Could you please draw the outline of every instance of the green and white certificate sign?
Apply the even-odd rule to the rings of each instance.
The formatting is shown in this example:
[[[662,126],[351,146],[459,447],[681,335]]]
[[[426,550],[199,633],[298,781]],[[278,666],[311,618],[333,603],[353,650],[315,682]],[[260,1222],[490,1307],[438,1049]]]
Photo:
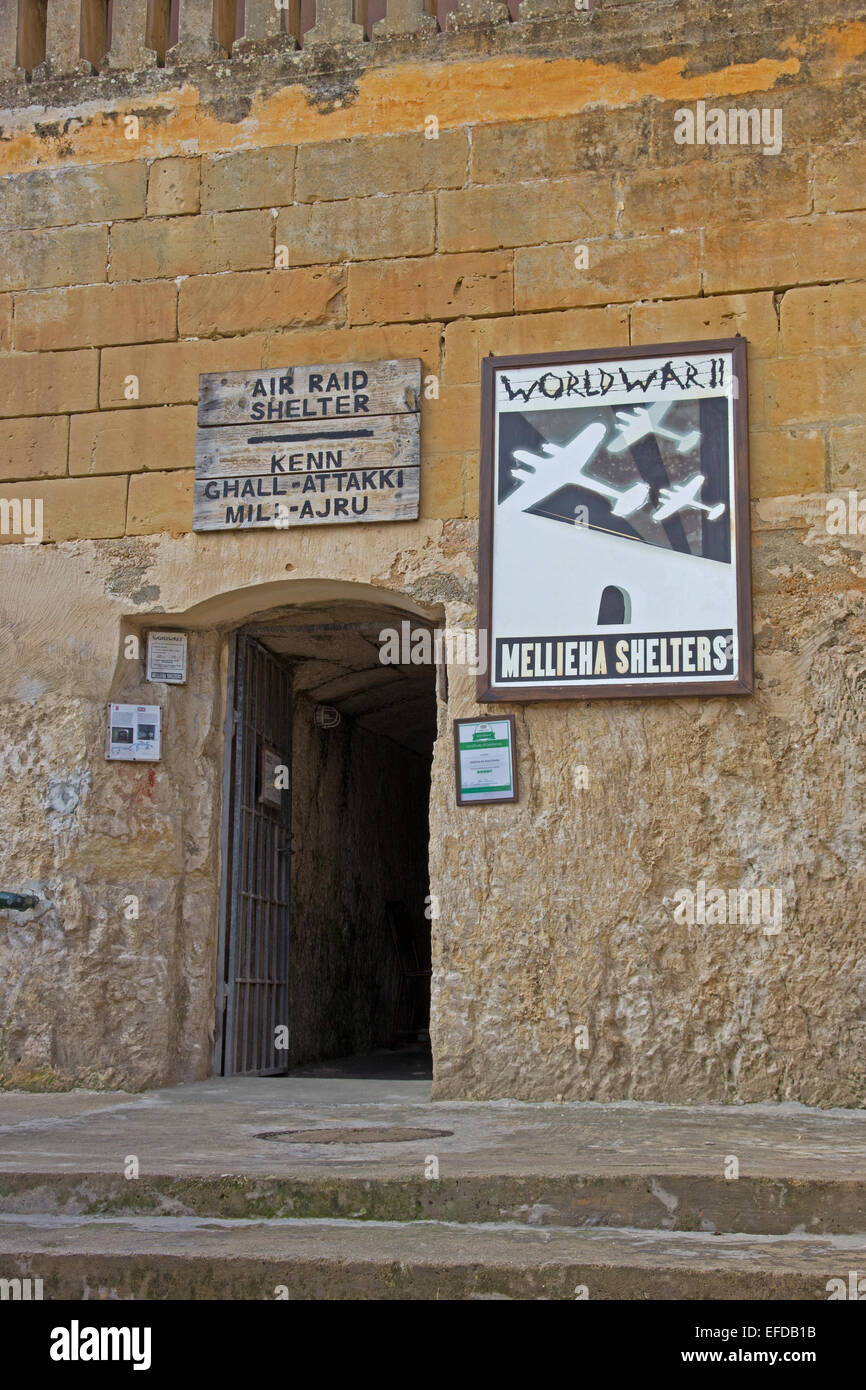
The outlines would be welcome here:
[[[496,719],[484,720],[460,719],[454,721],[455,763],[458,804],[465,805],[496,802],[511,802],[517,800],[517,776],[514,756],[515,728],[513,715]]]

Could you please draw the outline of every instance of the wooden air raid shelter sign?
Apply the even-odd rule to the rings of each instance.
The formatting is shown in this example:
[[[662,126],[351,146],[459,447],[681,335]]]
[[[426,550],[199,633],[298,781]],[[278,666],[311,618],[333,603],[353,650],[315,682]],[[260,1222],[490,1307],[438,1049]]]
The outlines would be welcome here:
[[[410,520],[418,517],[419,507],[421,361],[409,359],[292,367],[200,375],[193,526],[196,531]]]

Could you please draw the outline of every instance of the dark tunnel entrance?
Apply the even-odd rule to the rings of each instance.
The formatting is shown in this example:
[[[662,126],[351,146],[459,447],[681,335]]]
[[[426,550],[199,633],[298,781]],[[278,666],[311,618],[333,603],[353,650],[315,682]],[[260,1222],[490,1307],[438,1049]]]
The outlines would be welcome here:
[[[345,603],[300,607],[240,630],[232,639],[223,826],[223,902],[215,1064],[221,1074],[279,1075],[311,1063],[401,1049],[423,1059],[429,1055],[430,923],[428,873],[430,771],[436,728],[435,668],[429,665],[382,665],[379,633],[406,620],[406,612]]]

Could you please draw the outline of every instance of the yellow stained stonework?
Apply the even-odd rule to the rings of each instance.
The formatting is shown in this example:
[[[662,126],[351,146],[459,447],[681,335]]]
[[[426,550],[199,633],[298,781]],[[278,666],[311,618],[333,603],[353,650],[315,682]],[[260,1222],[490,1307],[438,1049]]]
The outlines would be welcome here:
[[[789,57],[731,65],[709,77],[685,73],[685,59],[669,59],[639,70],[575,60],[487,59],[478,62],[414,64],[368,72],[359,80],[357,99],[341,101],[335,110],[316,111],[303,91],[290,88],[257,101],[248,117],[234,126],[201,109],[200,93],[192,86],[162,94],[152,104],[160,128],[144,132],[148,155],[165,157],[187,151],[193,141],[198,154],[423,130],[426,117],[434,113],[442,130],[473,124],[557,118],[599,103],[626,105],[648,98],[681,102],[770,90],[782,77],[799,73],[800,59],[793,51]],[[83,113],[76,128],[55,139],[42,140],[32,131],[14,132],[0,154],[0,172],[20,172],[44,165],[46,154],[80,163],[123,161],[134,157],[122,120],[127,113],[141,114],[140,104],[132,99],[107,112]],[[866,24],[858,23],[825,34],[825,81],[838,77],[846,64],[866,51]]]

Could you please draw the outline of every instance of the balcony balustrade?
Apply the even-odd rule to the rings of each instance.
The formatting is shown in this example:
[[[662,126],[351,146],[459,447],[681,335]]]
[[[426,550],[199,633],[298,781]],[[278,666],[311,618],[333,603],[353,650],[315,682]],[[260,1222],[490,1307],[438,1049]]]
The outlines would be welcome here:
[[[0,0],[0,80],[16,77],[35,82],[79,74],[176,66],[305,48],[314,50],[324,45],[377,44],[428,36],[442,29],[462,30],[519,23],[584,17],[595,0],[438,0]]]

